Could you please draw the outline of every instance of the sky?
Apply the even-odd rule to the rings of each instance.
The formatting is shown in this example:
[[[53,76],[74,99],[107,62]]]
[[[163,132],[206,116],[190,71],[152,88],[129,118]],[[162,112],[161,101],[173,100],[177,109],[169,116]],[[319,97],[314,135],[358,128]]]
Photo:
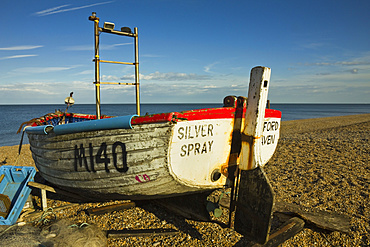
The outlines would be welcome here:
[[[90,1],[74,0],[61,1],[39,0],[19,0],[15,1],[3,0],[1,8],[0,61],[0,104],[62,104],[71,91],[77,104],[95,104],[94,67],[94,46],[93,23],[87,19],[95,11],[102,27],[104,22],[114,22],[117,31],[124,26],[138,29],[139,36],[140,92],[142,103],[221,103],[226,95],[247,96],[250,71],[254,66],[265,66],[271,68],[271,78],[269,98],[272,103],[370,103],[370,0],[335,0],[285,1],[267,0],[263,1],[209,0],[135,0]],[[100,38],[100,58],[104,60],[134,62],[134,38],[101,33]],[[101,85],[101,103],[135,103],[135,86]],[[101,64],[101,81],[120,82],[134,82],[134,65]]]

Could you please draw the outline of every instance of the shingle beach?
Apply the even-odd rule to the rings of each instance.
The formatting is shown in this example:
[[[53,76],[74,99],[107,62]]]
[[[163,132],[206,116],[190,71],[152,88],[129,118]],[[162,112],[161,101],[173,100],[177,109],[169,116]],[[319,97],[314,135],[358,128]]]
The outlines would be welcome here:
[[[277,150],[273,157],[264,169],[270,181],[275,193],[276,201],[290,203],[300,207],[340,213],[349,217],[351,226],[349,233],[325,230],[306,224],[304,229],[280,246],[370,246],[370,165],[369,161],[370,147],[370,114],[336,117],[287,121],[281,123],[282,128]],[[129,229],[152,229],[157,228],[178,230],[174,235],[157,235],[141,237],[108,238],[106,246],[248,246],[250,243],[235,231],[214,222],[205,222],[186,219],[165,209],[161,206],[149,201],[130,209],[99,215],[87,215],[86,209],[119,203],[123,201],[114,201],[102,203],[77,203],[70,207],[55,212],[57,220],[66,219],[75,224],[87,223],[94,226],[103,231]],[[23,145],[21,155],[18,157],[18,146],[0,147],[0,165],[12,165],[35,166],[28,145]],[[56,208],[73,202],[49,194],[48,207]],[[0,237],[0,240],[22,238],[20,231],[15,227]],[[39,190],[33,190],[34,197],[40,206]],[[5,230],[7,226],[0,226],[0,233]],[[218,219],[225,222],[226,216]],[[224,215],[229,211],[223,207]]]

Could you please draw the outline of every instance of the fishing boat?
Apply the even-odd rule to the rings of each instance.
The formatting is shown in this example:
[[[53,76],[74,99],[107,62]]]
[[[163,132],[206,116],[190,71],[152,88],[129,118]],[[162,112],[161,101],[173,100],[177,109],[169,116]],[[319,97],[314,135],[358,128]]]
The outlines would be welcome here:
[[[51,183],[78,192],[88,193],[100,199],[145,199],[174,196],[184,194],[219,188],[227,185],[227,170],[230,160],[233,138],[238,138],[235,132],[235,125],[239,122],[243,121],[246,110],[246,100],[242,97],[231,97],[225,97],[225,107],[166,113],[143,116],[128,116],[97,119],[95,115],[54,113],[35,120],[32,125],[37,126],[26,128],[34,161],[42,177]],[[262,165],[268,162],[276,147],[279,133],[280,117],[280,111],[265,109],[263,136],[258,141],[261,148]]]
[[[99,63],[104,62],[130,64],[135,65],[135,84],[138,93],[139,84],[138,75],[138,40],[137,27],[133,34],[129,28],[122,28],[122,32],[112,29],[112,23],[105,23],[103,28],[99,28],[99,18],[94,14],[88,18],[95,22],[95,75],[97,114],[93,115],[64,112],[54,112],[28,122],[25,131],[28,136],[33,158],[41,176],[52,184],[97,200],[120,199],[148,199],[170,197],[220,188],[230,185],[230,168],[238,165],[244,137],[243,130],[259,125],[260,131],[258,139],[252,138],[259,159],[257,164],[249,164],[246,170],[265,165],[273,154],[276,148],[279,136],[281,111],[265,109],[269,82],[270,69],[265,67],[257,67],[252,70],[249,92],[249,98],[231,96],[224,98],[224,107],[218,108],[199,109],[181,112],[174,112],[140,116],[140,102],[137,96],[137,111],[134,115],[117,117],[101,116],[100,109],[100,84]],[[101,31],[135,38],[135,63],[128,63],[107,61],[99,59],[99,35]],[[254,104],[260,108],[258,123],[248,115],[248,109],[253,109]],[[74,101],[71,94],[65,101],[68,108]],[[253,92],[263,93],[262,101],[253,96]]]
[[[103,201],[113,199],[125,199],[140,200],[166,198],[209,191],[220,188],[231,187],[230,214],[235,211],[235,222],[234,229],[262,244],[267,241],[274,200],[273,191],[262,168],[269,160],[275,152],[279,138],[281,111],[270,109],[267,99],[271,72],[270,68],[258,66],[251,70],[248,97],[226,96],[223,101],[223,107],[154,114],[141,116],[140,111],[138,37],[138,30],[124,27],[119,31],[115,30],[113,23],[105,22],[103,27],[99,27],[99,19],[94,12],[88,19],[94,22],[95,52],[95,73],[96,115],[67,112],[68,108],[75,102],[71,95],[64,100],[67,105],[65,112],[58,111],[27,121],[23,131],[27,133],[33,158],[39,173],[49,183],[94,201]],[[102,84],[134,85],[136,92],[136,114],[115,117],[102,115],[100,109],[100,88]],[[102,32],[135,38],[135,61],[131,63],[102,60],[99,55],[99,36]],[[135,83],[100,82],[100,63],[111,63],[135,66]]]

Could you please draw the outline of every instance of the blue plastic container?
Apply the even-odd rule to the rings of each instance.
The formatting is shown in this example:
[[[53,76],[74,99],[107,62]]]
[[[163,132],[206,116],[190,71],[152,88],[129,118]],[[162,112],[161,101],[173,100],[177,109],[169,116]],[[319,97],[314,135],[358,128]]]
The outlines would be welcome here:
[[[4,176],[0,184],[0,193],[8,196],[11,202],[10,211],[6,217],[6,218],[0,216],[0,225],[13,225],[17,220],[26,202],[31,190],[27,184],[30,181],[34,181],[34,177],[36,173],[36,169],[34,167],[20,166],[0,166],[0,178],[4,173]]]

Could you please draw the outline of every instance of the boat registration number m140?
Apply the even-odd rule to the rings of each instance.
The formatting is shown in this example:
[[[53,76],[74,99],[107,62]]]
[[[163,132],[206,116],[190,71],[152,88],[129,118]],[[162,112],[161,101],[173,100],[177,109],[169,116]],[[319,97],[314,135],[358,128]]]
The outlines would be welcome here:
[[[96,170],[100,164],[104,164],[104,169],[106,172],[110,172],[110,165],[111,163],[118,172],[127,172],[129,168],[127,165],[127,156],[126,147],[125,143],[117,141],[111,147],[111,153],[112,159],[109,157],[107,149],[108,149],[108,145],[104,142],[100,146],[95,155],[94,150],[92,143],[89,143],[86,152],[83,144],[75,145],[74,156],[74,170],[77,171],[83,167],[89,172],[96,172]]]

